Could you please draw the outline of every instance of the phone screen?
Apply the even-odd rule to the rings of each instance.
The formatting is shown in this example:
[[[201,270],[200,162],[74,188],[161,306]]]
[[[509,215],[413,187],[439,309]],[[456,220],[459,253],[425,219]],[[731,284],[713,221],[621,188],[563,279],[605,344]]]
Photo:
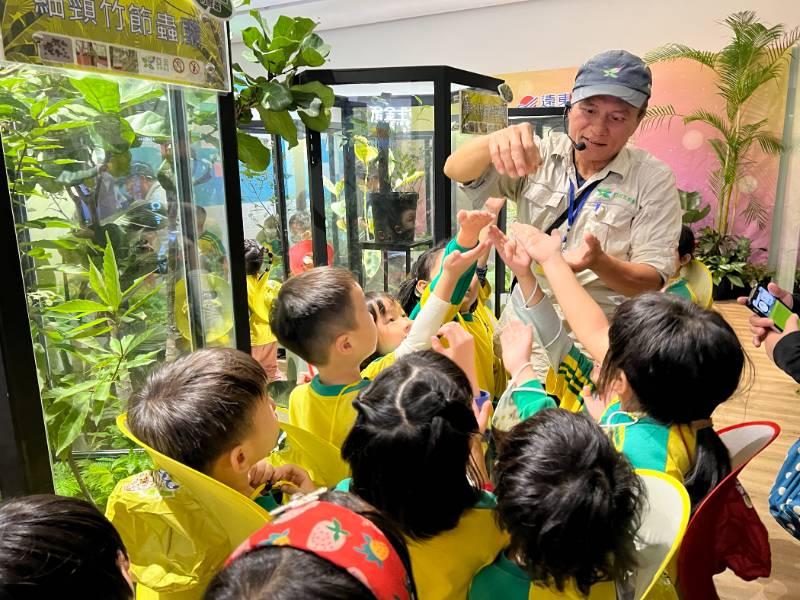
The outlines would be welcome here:
[[[788,319],[791,314],[790,309],[760,285],[752,302],[753,306],[760,312],[772,320],[779,329],[784,330]]]

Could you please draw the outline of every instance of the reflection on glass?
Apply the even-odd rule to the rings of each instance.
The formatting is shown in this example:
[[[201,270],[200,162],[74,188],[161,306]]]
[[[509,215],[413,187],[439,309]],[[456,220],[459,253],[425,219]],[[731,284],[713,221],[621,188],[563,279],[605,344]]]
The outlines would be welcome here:
[[[146,468],[150,461],[117,431],[113,419],[125,409],[127,398],[152,368],[199,344],[232,342],[224,313],[231,300],[224,215],[216,99],[208,93],[187,93],[184,99],[189,131],[176,131],[170,110],[177,96],[160,84],[98,76],[67,75],[56,71],[0,64],[0,126],[15,220],[56,489],[61,494],[84,496],[102,507],[117,480]],[[192,187],[181,190],[179,173],[190,168]],[[187,288],[197,289],[201,307],[187,299]],[[204,332],[196,345],[193,329]],[[192,322],[198,314],[203,323]]]
[[[327,237],[334,264],[350,269],[359,279],[365,290],[395,290],[406,276],[412,253],[430,246],[432,235],[432,217],[433,87],[431,83],[392,84],[392,93],[378,85],[333,86],[336,96],[330,129],[321,135]]]

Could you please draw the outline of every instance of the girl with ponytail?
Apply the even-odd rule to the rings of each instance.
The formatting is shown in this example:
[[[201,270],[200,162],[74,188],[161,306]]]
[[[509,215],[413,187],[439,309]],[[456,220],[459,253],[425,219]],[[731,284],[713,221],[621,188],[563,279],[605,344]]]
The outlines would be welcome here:
[[[343,481],[339,489],[346,489],[373,505],[398,524],[408,539],[412,566],[420,598],[465,598],[472,578],[481,567],[492,562],[508,540],[496,524],[492,510],[496,505],[494,496],[484,490],[487,480],[481,444],[481,430],[488,420],[488,411],[478,412],[473,402],[474,372],[470,379],[453,360],[434,351],[428,350],[407,355],[379,374],[354,403],[357,413],[356,421],[342,448],[342,456],[350,464],[352,479]],[[458,352],[466,345],[470,349],[465,358],[453,358],[468,368],[473,359],[472,338],[456,324],[452,323],[444,327],[449,346],[445,353]]]

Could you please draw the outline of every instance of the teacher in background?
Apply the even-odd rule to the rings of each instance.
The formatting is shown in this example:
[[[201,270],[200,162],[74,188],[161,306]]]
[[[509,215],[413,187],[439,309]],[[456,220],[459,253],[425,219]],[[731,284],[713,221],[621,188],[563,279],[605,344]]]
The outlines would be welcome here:
[[[626,146],[645,114],[652,87],[651,71],[640,58],[620,49],[595,55],[579,69],[564,117],[567,134],[552,132],[542,138],[534,135],[530,123],[514,125],[464,144],[449,157],[444,169],[447,176],[460,183],[463,190],[476,204],[491,196],[504,196],[517,203],[517,220],[545,231],[560,230],[563,239],[565,256],[583,285],[609,316],[625,298],[660,288],[676,270],[676,255],[681,226],[681,208],[674,175],[669,167],[644,150]],[[539,274],[544,289],[548,291],[547,282]]]

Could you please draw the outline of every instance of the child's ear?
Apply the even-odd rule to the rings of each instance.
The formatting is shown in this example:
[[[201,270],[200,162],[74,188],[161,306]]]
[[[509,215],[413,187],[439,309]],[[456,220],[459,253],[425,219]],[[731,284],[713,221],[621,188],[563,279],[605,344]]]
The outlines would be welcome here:
[[[685,266],[691,262],[693,258],[692,254],[686,254],[680,258],[680,262],[681,266]]]
[[[334,344],[334,348],[337,354],[349,354],[352,349],[352,344],[347,333],[345,333],[340,335],[335,339]]]
[[[421,297],[424,292],[424,291],[428,284],[427,280],[418,279],[416,286],[416,292],[418,297]]]
[[[238,474],[245,473],[248,471],[251,465],[249,461],[243,445],[237,445],[229,451],[228,458],[233,472]]]
[[[620,369],[612,382],[612,388],[615,394],[617,394],[620,398],[628,400],[633,396],[633,391],[624,372]]]

